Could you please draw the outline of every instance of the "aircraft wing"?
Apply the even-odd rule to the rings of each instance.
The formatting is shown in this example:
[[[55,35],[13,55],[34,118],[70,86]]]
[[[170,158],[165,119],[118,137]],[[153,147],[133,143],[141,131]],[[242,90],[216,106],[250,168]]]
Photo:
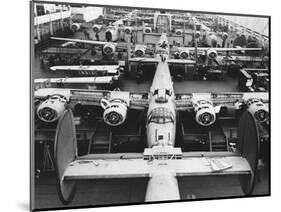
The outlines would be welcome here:
[[[115,91],[99,90],[77,89],[52,88],[42,88],[44,89],[39,89],[35,91],[34,97],[38,99],[46,99],[50,96],[55,95],[60,95],[65,96],[69,103],[74,104],[78,103],[82,105],[86,105],[101,106],[100,102],[103,99],[110,100],[114,99],[118,99],[122,100],[126,102],[129,108],[134,109],[144,109],[148,107],[148,94],[146,93],[131,92],[123,91]]]
[[[149,58],[141,57],[137,57],[135,58],[130,58],[129,60],[130,62],[147,63],[159,63],[160,61],[159,59],[155,58]],[[192,60],[176,59],[169,59],[166,61],[170,64],[195,64],[196,62]]]
[[[197,63],[193,60],[181,59],[169,59],[166,61],[170,64],[195,64]]]
[[[175,102],[176,104],[177,110],[190,110],[194,109],[194,104],[198,101],[203,100],[208,101],[214,105],[212,106],[222,106],[229,107],[234,106],[236,102],[244,103],[248,100],[252,98],[260,99],[264,103],[268,103],[269,101],[269,94],[266,92],[249,92],[245,93],[241,92],[221,92],[219,93],[186,93],[176,94],[176,98]]]
[[[213,104],[214,105],[229,106],[233,106],[237,101],[243,103],[250,99],[259,99],[264,103],[268,103],[269,101],[269,93],[267,92],[244,92],[246,93],[238,92],[224,92],[220,93],[212,93],[211,96],[211,100]]]
[[[41,89],[35,90],[34,94],[34,98],[36,99],[43,100],[47,99],[50,96],[57,95],[61,95],[65,97],[66,97],[67,100],[69,100],[71,95],[70,89],[66,89],[52,88],[43,88],[45,89]]]
[[[58,40],[70,42],[82,43],[96,45],[100,45],[102,46],[108,43],[108,42],[101,41],[87,40],[77,39],[65,38],[55,37],[51,37],[51,39],[56,40]],[[113,43],[116,44],[118,43]]]
[[[130,58],[129,61],[130,62],[147,63],[158,63],[160,60],[156,58],[152,58],[138,57],[134,57],[136,58]]]
[[[233,61],[237,62],[235,61],[240,62],[238,61],[244,62],[248,61],[253,62],[267,62],[269,61],[268,57],[262,57],[264,58],[259,57],[247,56],[228,56],[223,58],[225,59],[223,60],[228,61]]]
[[[70,83],[76,84],[77,83],[90,83],[99,84],[103,84],[107,83],[108,84],[112,82],[112,76],[99,76],[97,77],[80,77],[62,78],[42,78],[36,79],[35,78],[34,83]]]
[[[117,73],[119,66],[120,65],[92,65],[86,66],[78,65],[72,65],[68,66],[53,66],[49,68],[53,71],[82,71],[99,72],[116,73]]]
[[[208,50],[210,49],[214,50],[218,52],[223,52],[240,51],[260,51],[263,49],[261,48],[243,48],[239,47],[233,48],[221,48],[205,47],[197,47],[197,51],[199,52],[203,52]],[[195,47],[184,47],[188,50],[191,51],[195,51]]]

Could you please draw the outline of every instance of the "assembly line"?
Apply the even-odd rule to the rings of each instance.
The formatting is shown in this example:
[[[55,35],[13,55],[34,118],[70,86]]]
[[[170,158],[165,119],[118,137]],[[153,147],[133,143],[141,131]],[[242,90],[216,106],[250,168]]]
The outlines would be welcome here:
[[[268,172],[269,166],[270,92],[270,60],[268,52],[269,39],[268,35],[264,35],[230,22],[219,23],[221,17],[209,14],[137,9],[103,8],[103,14],[88,22],[69,21],[69,36],[50,35],[45,45],[41,44],[36,51],[36,63],[33,76],[34,102],[34,147],[35,151],[34,176],[38,181],[36,185],[40,194],[45,192],[40,184],[46,176],[52,175],[58,186],[56,196],[62,204],[58,202],[54,206],[59,207],[66,205],[79,205],[83,203],[83,188],[86,184],[106,180],[109,200],[99,202],[97,196],[93,190],[93,201],[85,194],[89,205],[111,204],[111,200],[116,204],[198,199],[222,197],[219,193],[202,194],[199,179],[218,179],[218,186],[223,176],[227,179],[234,177],[235,187],[240,192],[234,193],[226,187],[226,197],[265,195],[269,192]],[[140,180],[144,188],[139,190],[142,194],[128,199],[116,200],[110,192],[111,183],[115,180],[127,180],[128,184]],[[191,186],[183,186],[185,180],[189,183],[196,182]],[[45,207],[44,200],[40,200],[40,207]]]

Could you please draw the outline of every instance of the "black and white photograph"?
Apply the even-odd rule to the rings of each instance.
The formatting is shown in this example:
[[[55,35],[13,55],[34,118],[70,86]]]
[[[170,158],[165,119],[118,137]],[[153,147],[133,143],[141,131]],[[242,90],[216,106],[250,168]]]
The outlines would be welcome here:
[[[78,2],[75,3],[39,1],[30,1],[30,130],[31,135],[30,154],[30,180],[31,210],[71,209],[78,208],[176,202],[251,197],[271,196],[271,165],[270,137],[271,114],[270,49],[271,39],[270,28],[271,16],[264,15],[231,13],[224,13],[219,9],[207,12],[182,9],[179,4],[178,9],[158,8],[89,4]]]

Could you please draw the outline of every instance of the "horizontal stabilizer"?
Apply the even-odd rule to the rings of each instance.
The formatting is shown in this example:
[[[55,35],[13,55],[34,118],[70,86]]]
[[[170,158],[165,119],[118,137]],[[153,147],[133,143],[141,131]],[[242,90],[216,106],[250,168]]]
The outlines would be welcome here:
[[[222,175],[251,174],[251,169],[246,159],[240,156],[226,156],[228,157],[212,158],[212,160],[216,159],[218,161],[222,160],[230,166],[220,171],[213,169],[208,157],[188,157],[176,160],[145,160],[141,158],[112,160],[100,159],[80,159],[76,160],[69,165],[64,174],[64,180],[100,179],[125,178],[150,177],[155,173],[165,170],[175,174],[177,176],[194,176],[217,175]]]

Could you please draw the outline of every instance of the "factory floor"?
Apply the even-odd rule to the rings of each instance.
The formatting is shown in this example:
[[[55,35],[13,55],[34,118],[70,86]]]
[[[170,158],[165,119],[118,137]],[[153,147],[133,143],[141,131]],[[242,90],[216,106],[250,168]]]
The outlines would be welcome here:
[[[117,180],[107,180],[85,181],[79,182],[76,195],[70,206],[101,205],[115,204],[138,203],[144,201],[147,179],[119,179]],[[236,176],[213,176],[199,177],[194,177],[178,178],[181,199],[186,199],[188,196],[193,195],[198,199],[210,198],[243,196],[238,177]],[[39,179],[35,179],[35,208],[41,209],[46,208],[65,207],[60,201],[57,194],[55,177],[54,173],[43,173]],[[227,78],[220,81],[190,81],[174,82],[175,93],[186,92],[223,92],[238,91],[236,79]],[[265,195],[269,194],[269,173],[268,166],[266,165],[261,167],[259,174],[259,178],[254,191],[254,195]],[[35,54],[35,65],[32,74],[34,78],[41,78],[64,77],[63,73],[52,73],[48,70],[44,70],[40,68],[40,63],[38,53]],[[125,80],[123,90],[144,91],[144,92],[149,91],[151,83],[150,81],[141,83],[137,83],[133,80]],[[81,37],[81,33],[74,36],[78,38]]]

